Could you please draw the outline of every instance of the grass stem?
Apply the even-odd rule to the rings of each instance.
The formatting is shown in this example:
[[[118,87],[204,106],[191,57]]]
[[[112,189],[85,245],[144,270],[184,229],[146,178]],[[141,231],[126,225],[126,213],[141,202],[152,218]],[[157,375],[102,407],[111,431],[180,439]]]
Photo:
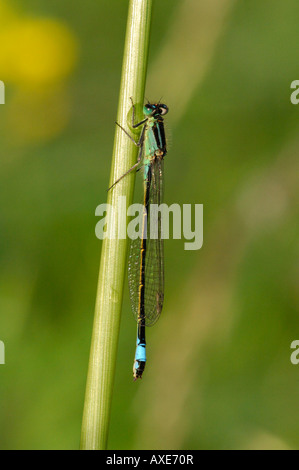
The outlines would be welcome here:
[[[92,337],[84,406],[81,436],[81,449],[98,450],[107,448],[109,424],[116,362],[125,273],[127,245],[127,239],[111,239],[107,238],[103,240],[101,257]],[[128,129],[128,115],[131,108],[130,97],[132,97],[137,109],[137,118],[140,113],[144,98],[148,53],[152,0],[130,0],[125,43],[117,122]],[[115,135],[110,180],[109,186],[136,162],[137,154],[137,148],[119,127],[115,125]],[[134,181],[135,177],[133,172],[118,183],[108,194],[107,227],[117,234],[120,218],[125,214],[119,213],[118,204],[119,196],[126,196],[126,214],[128,206],[132,203]]]

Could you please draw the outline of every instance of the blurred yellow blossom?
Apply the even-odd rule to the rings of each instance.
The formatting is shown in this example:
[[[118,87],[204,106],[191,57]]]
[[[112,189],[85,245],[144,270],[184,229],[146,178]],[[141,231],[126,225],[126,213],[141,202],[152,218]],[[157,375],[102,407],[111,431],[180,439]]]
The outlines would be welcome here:
[[[27,17],[17,19],[7,24],[0,33],[0,76],[2,80],[15,83],[29,86],[44,85],[60,81],[70,74],[73,69],[78,57],[78,51],[77,42],[75,37],[67,26],[60,21],[54,19],[40,18],[28,18]]]
[[[68,124],[71,113],[71,106],[70,97],[66,86],[68,78],[73,71],[78,59],[78,40],[67,24],[59,19],[51,18],[26,16],[18,11],[11,8],[5,0],[0,0],[0,14],[2,26],[0,33],[0,78],[7,86],[12,84],[10,98],[6,100],[4,119],[2,127],[8,140],[15,145],[23,145],[40,143],[59,135]]]

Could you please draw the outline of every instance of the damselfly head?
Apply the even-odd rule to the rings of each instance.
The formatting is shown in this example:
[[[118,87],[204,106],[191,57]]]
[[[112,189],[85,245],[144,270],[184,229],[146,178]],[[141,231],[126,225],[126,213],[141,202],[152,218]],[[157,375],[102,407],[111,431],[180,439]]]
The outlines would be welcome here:
[[[168,107],[164,104],[158,103],[154,104],[148,103],[144,105],[143,111],[146,116],[162,116],[167,114],[168,112]]]

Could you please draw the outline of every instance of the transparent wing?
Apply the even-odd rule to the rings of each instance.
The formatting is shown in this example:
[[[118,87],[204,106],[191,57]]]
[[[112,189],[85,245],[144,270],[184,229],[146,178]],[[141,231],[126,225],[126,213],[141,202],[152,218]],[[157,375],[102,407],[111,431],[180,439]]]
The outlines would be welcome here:
[[[149,210],[147,216],[147,235],[146,246],[145,269],[145,291],[144,295],[145,315],[145,322],[146,326],[152,326],[158,319],[161,313],[164,299],[164,264],[163,241],[161,238],[161,213],[150,209],[152,204],[160,205],[162,203],[163,191],[163,160],[157,160],[151,166],[151,182],[149,198]],[[131,241],[128,268],[128,277],[131,305],[135,319],[138,320],[140,288],[141,238]]]

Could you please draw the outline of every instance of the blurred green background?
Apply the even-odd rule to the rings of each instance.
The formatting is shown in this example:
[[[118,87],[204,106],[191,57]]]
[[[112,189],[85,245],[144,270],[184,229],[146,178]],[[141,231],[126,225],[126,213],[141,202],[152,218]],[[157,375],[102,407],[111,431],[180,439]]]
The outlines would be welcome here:
[[[298,194],[299,108],[290,103],[290,83],[298,78],[299,0],[164,0],[154,4],[146,97],[152,100],[163,98],[170,108],[168,116],[169,151],[165,163],[165,203],[204,203],[204,245],[200,251],[184,251],[184,239],[165,242],[166,286],[164,312],[156,327],[148,330],[149,362],[143,380],[133,384],[132,373],[136,328],[130,309],[127,285],[125,291],[109,442],[109,449],[299,449],[299,368],[290,363],[290,343],[299,337],[298,302]],[[0,78],[6,84],[6,104],[0,107],[1,158],[0,173],[0,338],[6,346],[6,365],[0,366],[0,449],[78,449],[101,245],[95,236],[95,207],[106,201],[119,89],[128,1],[116,0],[110,2],[41,0],[0,0]]]

